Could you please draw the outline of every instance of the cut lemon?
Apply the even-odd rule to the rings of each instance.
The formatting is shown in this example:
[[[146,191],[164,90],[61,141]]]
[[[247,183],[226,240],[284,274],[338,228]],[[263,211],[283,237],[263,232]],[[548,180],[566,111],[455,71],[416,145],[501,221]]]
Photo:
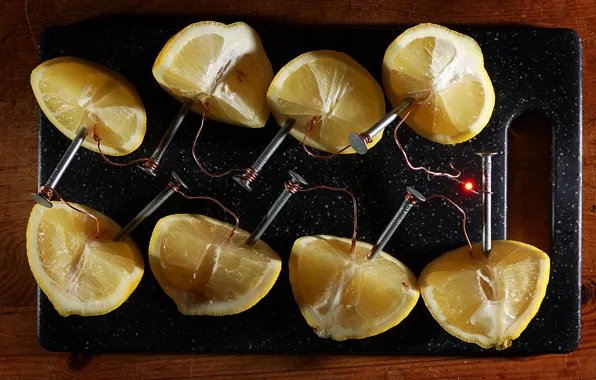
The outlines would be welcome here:
[[[484,348],[494,348],[501,350],[509,347],[514,339],[518,338],[536,314],[544,297],[549,278],[550,260],[546,253],[532,246],[514,241],[493,241],[492,252],[487,260],[482,253],[481,245],[476,243],[471,257],[467,245],[444,254],[429,264],[423,271],[419,280],[423,299],[434,318],[447,332],[464,341],[477,344]]]
[[[282,125],[290,118],[296,119],[296,124],[290,133],[301,142],[313,117],[317,122],[305,142],[308,146],[324,151],[334,153],[348,145],[348,135],[353,132],[362,133],[379,120],[386,112],[383,92],[379,84],[365,68],[344,53],[332,51],[313,51],[301,55],[284,66],[275,76],[267,93],[267,98],[273,114],[278,123]],[[378,135],[369,146],[374,146],[382,136]],[[349,148],[342,153],[354,153],[353,149]]]
[[[236,314],[251,308],[265,296],[273,286],[281,270],[281,259],[266,243],[259,241],[250,247],[244,244],[250,234],[238,228],[231,241],[226,242],[234,226],[202,215],[178,214],[165,217],[158,222],[151,237],[149,252],[150,265],[153,273],[161,286],[177,305],[180,312],[186,315],[211,315],[215,316]]]
[[[169,93],[181,101],[194,101],[192,109],[199,114],[203,112],[203,104],[209,102],[208,118],[230,124],[254,128],[263,127],[268,119],[269,111],[266,102],[266,91],[273,77],[273,71],[257,33],[247,24],[239,22],[228,25],[217,22],[205,21],[190,25],[171,38],[160,52],[153,66],[153,75],[160,85]]]
[[[394,108],[408,96],[421,102],[408,118],[406,122],[415,132],[430,140],[444,144],[453,144],[463,142],[477,135],[487,124],[494,108],[495,96],[492,83],[484,67],[484,61],[481,49],[474,39],[441,26],[432,24],[421,24],[407,30],[394,40],[386,51],[383,62],[383,84],[388,97]]]
[[[112,239],[121,229],[114,221],[97,211],[84,206],[72,203],[76,207],[97,217],[100,224],[101,237],[96,239],[96,222],[91,218],[73,210],[60,202],[53,202],[53,208],[46,208],[39,205],[34,206],[30,215],[27,228],[27,254],[30,267],[40,288],[48,297],[60,315],[65,316],[76,314],[86,316],[106,314],[120,306],[135,289],[140,281],[144,271],[143,259],[136,245],[130,237],[123,242],[113,242]]]
[[[47,61],[39,65],[31,74],[31,85],[38,104],[51,123],[69,138],[73,139],[80,127],[86,125],[89,129],[89,133],[82,146],[98,153],[96,144],[93,140],[91,130],[95,129],[96,134],[101,138],[102,150],[106,155],[119,156],[129,154],[138,148],[142,142],[146,131],[146,113],[142,102],[134,87],[120,74],[100,65],[73,57],[65,57]]]
[[[355,254],[351,255],[351,239],[320,235],[299,238],[294,244],[289,261],[289,273],[293,294],[307,323],[314,328],[318,336],[336,340],[359,339],[377,335],[399,324],[413,309],[419,297],[419,290],[415,276],[404,264],[383,251],[373,261],[365,258],[372,247],[369,243],[358,242]]]

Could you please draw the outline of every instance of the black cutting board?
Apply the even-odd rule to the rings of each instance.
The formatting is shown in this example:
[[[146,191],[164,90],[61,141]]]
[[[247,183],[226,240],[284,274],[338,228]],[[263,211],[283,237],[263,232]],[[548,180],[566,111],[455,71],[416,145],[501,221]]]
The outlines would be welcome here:
[[[495,354],[450,336],[433,320],[421,299],[408,317],[395,328],[372,338],[339,342],[319,338],[305,322],[293,298],[288,279],[287,263],[291,246],[297,237],[321,233],[349,237],[351,233],[351,204],[344,196],[324,191],[294,196],[262,238],[281,255],[285,267],[271,292],[253,308],[238,315],[221,317],[184,317],[157,284],[149,268],[146,253],[151,232],[158,218],[175,213],[198,213],[228,220],[222,211],[208,202],[186,200],[175,194],[131,235],[145,256],[145,274],[138,288],[121,307],[103,317],[60,317],[43,293],[39,292],[38,329],[40,344],[51,351],[139,352],[306,353],[418,353]],[[581,42],[575,31],[559,29],[454,27],[477,40],[484,53],[486,68],[493,82],[497,99],[490,125],[475,139],[455,146],[443,146],[423,139],[405,127],[399,134],[413,162],[444,169],[450,159],[466,176],[480,184],[480,162],[474,151],[496,151],[493,180],[494,239],[506,238],[507,129],[514,118],[529,110],[542,110],[552,128],[552,221],[551,276],[547,294],[539,312],[519,339],[503,354],[528,354],[571,351],[578,345],[580,333],[581,141]],[[214,196],[240,214],[242,228],[251,232],[282,189],[291,168],[314,184],[345,186],[357,194],[360,210],[359,240],[374,242],[402,201],[405,187],[411,185],[426,195],[440,193],[451,197],[468,210],[471,240],[481,240],[481,198],[465,193],[455,182],[408,171],[387,130],[381,142],[365,156],[350,155],[323,162],[307,156],[293,137],[286,139],[249,194],[230,179],[210,179],[198,171],[190,155],[191,140],[199,124],[198,115],[188,115],[162,163],[161,175],[154,179],[135,168],[117,168],[106,165],[97,154],[82,148],[57,189],[69,200],[95,208],[123,225],[165,186],[173,169],[189,183],[192,193]],[[97,62],[124,74],[136,87],[147,109],[147,134],[141,148],[130,157],[147,157],[156,146],[179,106],[156,82],[150,72],[155,58],[166,41],[184,26],[201,19],[189,17],[180,18],[116,16],[48,29],[41,36],[39,50],[40,61],[63,56],[75,56]],[[407,27],[296,26],[244,19],[259,32],[275,72],[300,53],[323,48],[345,52],[364,66],[379,80],[384,49]],[[461,218],[453,209],[439,202],[415,207],[385,249],[412,269],[416,275],[434,258],[465,243],[460,228]],[[206,166],[215,171],[250,165],[279,128],[271,117],[265,128],[253,130],[208,121],[197,149]],[[39,113],[39,182],[44,183],[70,142]]]

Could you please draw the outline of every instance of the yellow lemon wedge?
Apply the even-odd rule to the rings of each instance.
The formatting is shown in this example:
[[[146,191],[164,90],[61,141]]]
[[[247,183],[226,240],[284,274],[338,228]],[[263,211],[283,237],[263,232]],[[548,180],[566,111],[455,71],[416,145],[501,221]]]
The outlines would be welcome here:
[[[386,93],[391,103],[395,107],[407,97],[414,99],[420,103],[408,118],[406,124],[423,137],[442,144],[454,144],[466,141],[479,134],[488,123],[494,109],[495,95],[492,83],[484,67],[484,59],[481,49],[474,39],[441,26],[427,23],[408,29],[394,40],[386,51],[383,62],[383,82]]]
[[[314,328],[317,335],[322,338],[331,338],[338,341],[349,339],[361,339],[382,333],[400,323],[413,309],[419,297],[419,290],[415,276],[405,265],[387,253],[381,252],[372,260],[365,258],[372,247],[370,244],[358,241],[355,254],[351,255],[351,239],[320,235],[303,237],[296,240],[292,249],[289,264],[289,273],[293,294],[307,323]]]
[[[171,38],[160,52],[153,66],[153,75],[160,85],[169,93],[181,101],[193,101],[192,110],[200,114],[204,111],[204,102],[209,104],[208,118],[230,124],[253,128],[263,127],[268,119],[269,111],[266,101],[266,91],[273,77],[273,71],[258,35],[249,25],[239,22],[228,25],[211,21],[205,21],[189,25]]]
[[[515,241],[493,241],[492,251],[488,259],[483,256],[480,243],[474,244],[473,254],[470,255],[468,245],[449,252],[434,260],[422,271],[419,282],[424,302],[437,322],[449,333],[466,342],[475,343],[484,348],[494,348],[501,350],[509,347],[514,339],[518,338],[536,314],[545,295],[550,273],[550,260],[547,254],[535,247]]]
[[[339,151],[348,145],[348,134],[353,133],[362,133],[378,121],[386,112],[383,92],[379,84],[364,67],[344,53],[328,51],[312,51],[299,56],[284,66],[275,76],[267,93],[267,97],[273,116],[281,126],[290,118],[296,119],[296,124],[290,133],[301,142],[313,117],[317,122],[305,141],[306,145],[324,151],[334,153]],[[382,137],[378,134],[368,147],[374,146]],[[354,149],[348,148],[343,154],[354,153]]]
[[[119,307],[135,289],[140,281],[144,271],[143,259],[136,245],[130,237],[122,242],[112,242],[113,238],[121,229],[114,221],[97,211],[81,205],[70,203],[75,207],[89,213],[98,218],[102,235],[97,239],[96,223],[92,218],[73,210],[60,202],[53,202],[53,208],[46,208],[39,205],[34,205],[29,218],[26,237],[28,261],[33,274],[40,288],[47,296],[60,315],[65,316],[73,314],[88,316],[105,314]]]
[[[96,143],[92,137],[92,129],[101,138],[102,150],[106,155],[121,156],[131,153],[141,145],[146,131],[146,115],[144,106],[135,88],[120,74],[98,64],[73,57],[66,57],[49,60],[41,64],[32,71],[30,81],[34,95],[42,111],[53,125],[68,138],[73,139],[80,127],[85,126],[89,129],[89,133],[82,146],[98,153]]]
[[[244,243],[250,234],[238,228],[231,241],[227,241],[233,226],[215,219],[200,215],[177,214],[162,218],[156,225],[152,234],[149,249],[149,258],[152,272],[163,289],[176,303],[180,312],[186,315],[208,315],[215,316],[236,314],[251,308],[268,293],[276,281],[281,270],[281,261],[278,255],[265,243],[259,240],[256,244],[247,247]]]

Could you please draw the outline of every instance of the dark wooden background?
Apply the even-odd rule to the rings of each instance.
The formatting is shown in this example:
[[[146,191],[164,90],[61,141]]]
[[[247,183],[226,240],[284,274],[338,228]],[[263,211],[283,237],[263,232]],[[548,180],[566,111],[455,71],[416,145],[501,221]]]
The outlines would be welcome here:
[[[143,379],[230,378],[239,374],[245,379],[268,378],[366,379],[473,378],[553,378],[596,379],[596,131],[596,39],[596,3],[592,0],[507,0],[465,1],[314,0],[285,2],[281,0],[203,0],[181,1],[151,0],[83,0],[29,1],[3,0],[0,4],[0,379]],[[519,24],[546,27],[565,27],[577,30],[583,41],[584,89],[583,214],[582,337],[580,347],[571,354],[513,358],[492,358],[413,356],[401,356],[163,355],[87,355],[47,352],[39,346],[36,336],[36,286],[26,259],[25,228],[32,204],[26,195],[36,188],[37,152],[36,129],[36,104],[29,85],[29,75],[37,61],[35,42],[40,32],[47,26],[70,23],[106,13],[193,14],[199,20],[217,16],[261,18],[300,24],[395,24],[410,25],[422,22],[446,24]],[[536,132],[545,121],[536,116],[528,115],[516,120],[511,133],[511,145],[509,238],[527,242],[548,251],[550,230],[549,213],[548,161],[550,137]],[[25,15],[27,7],[31,32]]]

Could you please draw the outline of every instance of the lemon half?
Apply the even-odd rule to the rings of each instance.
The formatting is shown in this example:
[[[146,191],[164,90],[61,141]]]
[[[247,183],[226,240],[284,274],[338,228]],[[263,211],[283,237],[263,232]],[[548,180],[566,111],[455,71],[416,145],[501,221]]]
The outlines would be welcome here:
[[[363,133],[385,115],[385,104],[383,92],[379,84],[364,67],[344,53],[326,50],[309,52],[299,56],[284,66],[275,76],[267,93],[267,98],[273,115],[281,127],[290,117],[296,119],[296,124],[290,133],[301,142],[313,117],[318,120],[305,142],[308,146],[324,151],[334,153],[348,145],[348,134],[353,133]],[[369,146],[373,146],[381,139],[379,134]],[[354,153],[354,149],[350,148],[342,153]]]
[[[158,82],[168,93],[182,101],[193,100],[192,110],[200,114],[204,111],[203,104],[209,102],[208,118],[230,124],[254,128],[263,127],[268,119],[269,111],[266,101],[266,91],[273,77],[273,71],[257,33],[247,24],[239,22],[228,25],[211,21],[205,21],[190,25],[171,38],[160,52],[153,66],[153,75]]]
[[[484,67],[484,59],[481,49],[474,39],[441,26],[433,24],[421,24],[407,30],[395,39],[387,49],[383,61],[383,82],[386,93],[391,103],[395,107],[407,97],[413,98],[420,103],[406,121],[407,125],[423,137],[444,144],[461,143],[477,135],[487,125],[494,109],[495,95],[492,83]]]
[[[137,149],[143,141],[146,129],[146,113],[140,97],[133,86],[120,74],[98,64],[72,57],[47,60],[32,71],[30,80],[32,89],[40,107],[50,122],[68,138],[73,139],[81,126],[87,126],[89,133],[81,146],[93,151],[99,152],[91,133],[94,128],[101,141],[103,154],[114,156],[126,155]]]
[[[351,255],[351,240],[332,236],[305,236],[296,240],[292,249],[289,264],[290,281],[295,299],[305,319],[320,337],[326,338],[330,337],[335,340],[360,339],[379,334],[399,324],[413,309],[419,297],[419,290],[415,276],[405,265],[387,253],[381,252],[372,260],[365,258],[372,247],[369,243],[358,242],[355,254]]]
[[[106,314],[120,306],[135,289],[140,281],[144,271],[143,259],[136,245],[129,236],[124,242],[112,242],[113,238],[121,229],[114,221],[97,211],[81,205],[70,203],[74,206],[97,217],[100,223],[101,238],[96,239],[96,224],[93,219],[69,208],[61,202],[53,202],[53,208],[46,208],[39,205],[34,206],[30,215],[27,228],[27,254],[30,267],[40,288],[48,297],[60,315],[65,316],[76,314],[86,316]]]
[[[180,312],[187,315],[225,315],[236,314],[251,308],[265,296],[275,283],[281,270],[281,259],[265,242],[259,241],[251,247],[243,244],[250,235],[241,229],[237,230],[231,241],[227,241],[233,226],[215,219],[200,215],[177,214],[162,218],[154,228],[149,247],[149,258],[152,271],[162,288],[176,303]]]
[[[423,299],[434,318],[446,331],[464,341],[477,344],[484,348],[504,349],[510,346],[513,340],[518,338],[536,314],[545,295],[550,273],[550,260],[547,254],[535,247],[515,241],[493,241],[493,246],[488,260],[483,256],[480,243],[474,244],[474,254],[470,257],[468,245],[447,253],[434,260],[422,271],[419,282]]]

